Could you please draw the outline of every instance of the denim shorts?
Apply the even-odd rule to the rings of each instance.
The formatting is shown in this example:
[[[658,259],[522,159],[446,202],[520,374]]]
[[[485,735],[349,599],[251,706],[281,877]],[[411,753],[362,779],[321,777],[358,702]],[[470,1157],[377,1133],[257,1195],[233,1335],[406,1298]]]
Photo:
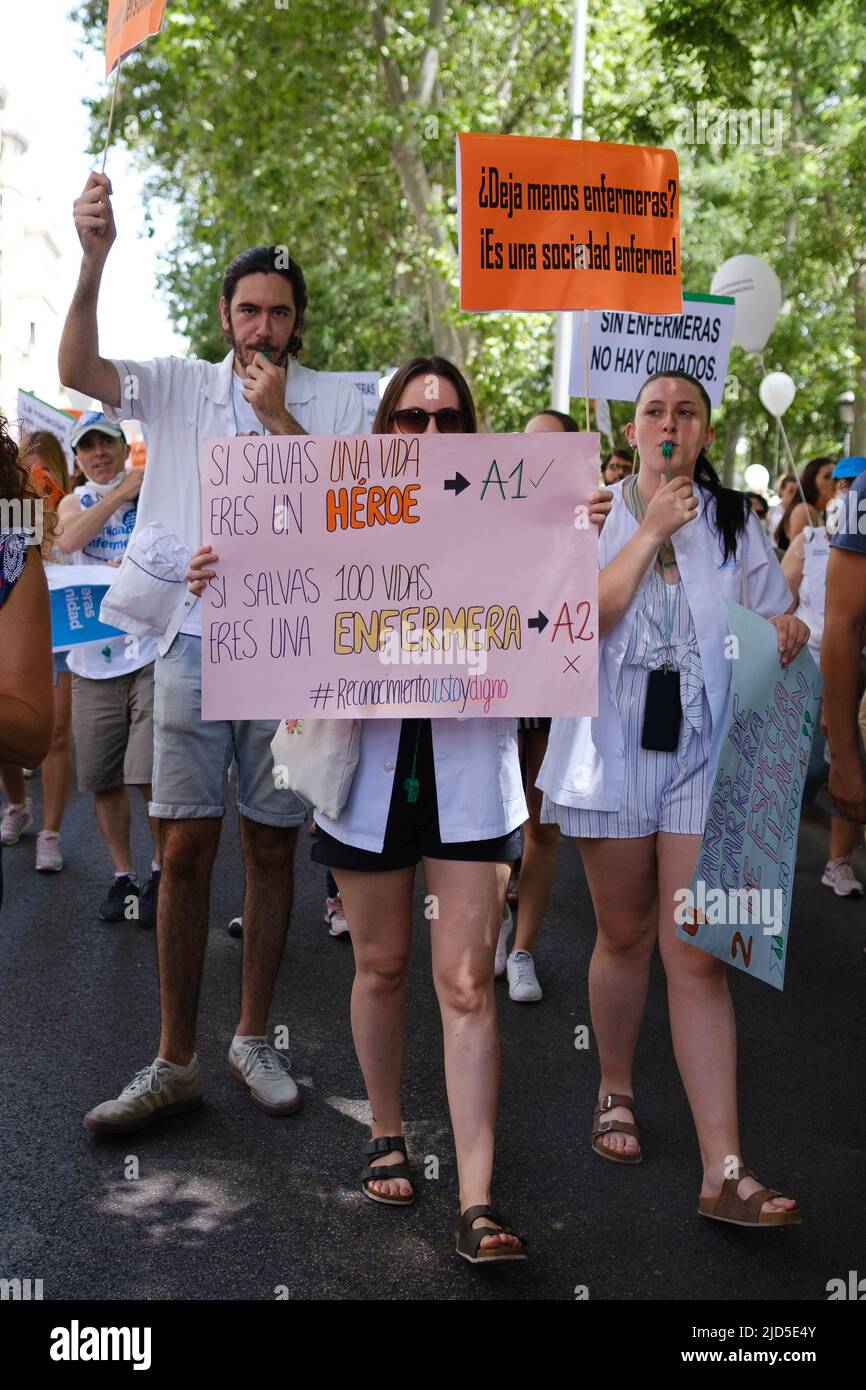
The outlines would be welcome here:
[[[307,808],[291,790],[275,788],[270,744],[279,722],[263,721],[204,721],[201,716],[201,638],[179,633],[166,654],[155,661],[153,800],[150,805],[150,815],[163,819],[187,819],[221,817],[225,814],[228,770],[233,758],[237,765],[238,811],[251,820],[266,825],[286,828],[301,825],[307,818]]]

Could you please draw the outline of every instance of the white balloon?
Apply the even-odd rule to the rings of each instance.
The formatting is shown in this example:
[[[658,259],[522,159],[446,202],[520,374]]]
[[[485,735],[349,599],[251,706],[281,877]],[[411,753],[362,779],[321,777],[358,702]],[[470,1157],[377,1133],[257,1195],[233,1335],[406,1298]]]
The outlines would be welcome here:
[[[751,464],[745,470],[744,479],[748,490],[760,493],[766,492],[770,481],[770,474],[763,464]]]
[[[781,309],[782,299],[780,282],[771,267],[762,259],[749,255],[738,255],[727,260],[714,274],[710,289],[712,294],[734,297],[736,302],[733,340],[749,352],[759,352],[765,346]]]
[[[781,372],[773,372],[764,377],[759,386],[759,397],[764,406],[774,417],[779,418],[788,410],[796,395],[795,383],[787,373]]]

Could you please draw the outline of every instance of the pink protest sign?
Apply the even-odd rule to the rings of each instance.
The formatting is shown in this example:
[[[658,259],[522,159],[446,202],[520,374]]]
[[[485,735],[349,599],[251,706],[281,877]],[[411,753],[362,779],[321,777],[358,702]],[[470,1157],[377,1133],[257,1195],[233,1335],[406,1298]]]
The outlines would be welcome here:
[[[203,537],[219,554],[218,573],[202,599],[202,706],[205,719],[274,719],[290,717],[414,717],[583,715],[597,713],[597,536],[588,519],[588,495],[597,484],[599,435],[560,432],[528,435],[426,435],[249,437],[205,441],[201,459]]]

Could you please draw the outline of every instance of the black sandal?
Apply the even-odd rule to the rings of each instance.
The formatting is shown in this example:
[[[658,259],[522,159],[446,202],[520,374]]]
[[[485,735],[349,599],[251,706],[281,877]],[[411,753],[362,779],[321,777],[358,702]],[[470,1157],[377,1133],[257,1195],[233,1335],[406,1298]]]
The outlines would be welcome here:
[[[461,1214],[459,1229],[456,1233],[456,1252],[472,1264],[513,1261],[525,1261],[527,1241],[509,1228],[501,1216],[490,1205],[475,1205]],[[521,1242],[520,1248],[502,1246],[480,1249],[482,1239],[497,1234],[515,1235]],[[494,1222],[498,1230],[487,1227],[473,1228],[473,1222],[482,1217]]]
[[[405,1139],[401,1136],[381,1137],[367,1141],[361,1152],[366,1156],[379,1156],[394,1152],[401,1152],[404,1156],[404,1161],[391,1165],[368,1166],[363,1169],[360,1176],[363,1192],[371,1200],[379,1203],[403,1206],[412,1204],[415,1200],[414,1183],[408,1161]],[[387,1197],[372,1193],[367,1185],[371,1181],[388,1181],[394,1179],[406,1179],[413,1185],[412,1195],[407,1197]]]

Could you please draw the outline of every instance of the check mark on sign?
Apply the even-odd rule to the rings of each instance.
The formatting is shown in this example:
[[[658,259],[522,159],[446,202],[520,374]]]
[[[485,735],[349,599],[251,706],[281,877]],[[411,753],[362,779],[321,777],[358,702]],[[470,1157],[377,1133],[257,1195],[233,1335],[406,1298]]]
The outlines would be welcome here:
[[[553,465],[556,459],[552,459],[538,480],[530,479],[534,487],[538,487],[546,474]]]

